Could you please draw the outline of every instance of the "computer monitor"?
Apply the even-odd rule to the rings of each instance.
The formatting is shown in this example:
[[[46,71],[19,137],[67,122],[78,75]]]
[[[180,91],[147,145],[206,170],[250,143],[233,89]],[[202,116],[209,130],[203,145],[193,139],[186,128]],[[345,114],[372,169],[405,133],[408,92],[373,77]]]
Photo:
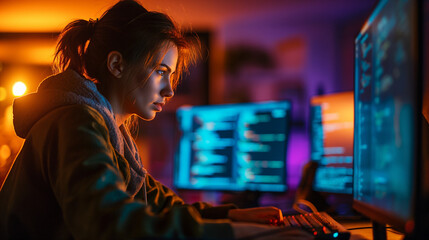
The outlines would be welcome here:
[[[183,106],[176,111],[181,135],[175,160],[174,184],[177,189],[184,189],[230,191],[286,192],[287,188],[286,173],[286,159],[291,117],[291,101],[271,101],[267,102],[197,106]]]
[[[418,169],[421,160],[420,156],[422,87],[420,50],[419,1],[409,0],[382,0],[378,2],[355,40],[355,85],[354,166],[354,208],[374,221],[374,238],[385,238],[385,224],[392,225],[406,233],[412,232],[415,224],[416,204],[419,192],[418,185],[420,180]]]
[[[317,163],[313,184],[313,190],[319,192],[339,194],[352,194],[353,186],[353,117],[354,113],[353,108],[353,91],[315,96],[311,98],[310,107],[310,138],[311,160]]]

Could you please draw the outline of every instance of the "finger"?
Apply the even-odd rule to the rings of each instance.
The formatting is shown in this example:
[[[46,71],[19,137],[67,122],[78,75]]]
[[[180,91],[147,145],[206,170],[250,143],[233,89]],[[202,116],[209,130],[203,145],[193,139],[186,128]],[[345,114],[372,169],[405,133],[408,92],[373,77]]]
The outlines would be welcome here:
[[[277,219],[282,220],[283,220],[283,215],[281,210],[276,208],[277,209],[273,209],[269,214],[267,214],[268,217]]]
[[[282,220],[284,219],[283,215],[281,210],[279,208],[279,219]]]
[[[279,209],[277,209],[276,214],[272,215],[271,219],[269,219],[269,224],[272,225],[278,226],[283,224],[283,215],[281,210]]]

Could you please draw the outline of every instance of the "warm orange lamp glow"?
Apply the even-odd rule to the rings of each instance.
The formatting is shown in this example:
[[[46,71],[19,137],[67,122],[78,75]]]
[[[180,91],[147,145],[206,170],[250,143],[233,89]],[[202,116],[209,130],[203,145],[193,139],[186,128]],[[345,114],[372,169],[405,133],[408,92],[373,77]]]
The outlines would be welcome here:
[[[9,146],[7,145],[2,145],[0,148],[0,167],[2,167],[6,164],[7,160],[11,155],[11,150]]]
[[[0,87],[0,102],[5,100],[7,96],[7,92],[5,88],[4,87]]]
[[[13,85],[12,91],[14,96],[20,96],[24,95],[27,89],[26,85],[23,82],[19,81],[17,82]]]
[[[13,107],[14,106],[10,105],[5,109],[4,116],[3,128],[2,130],[5,135],[6,133],[6,136],[14,136],[13,116]]]

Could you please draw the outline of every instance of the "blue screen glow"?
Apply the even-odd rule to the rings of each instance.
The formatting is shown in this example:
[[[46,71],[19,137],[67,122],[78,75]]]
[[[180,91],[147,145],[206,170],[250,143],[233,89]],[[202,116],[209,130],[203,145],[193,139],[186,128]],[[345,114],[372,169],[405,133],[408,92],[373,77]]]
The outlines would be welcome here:
[[[174,183],[177,188],[188,189],[237,191],[249,190],[253,191],[282,192],[287,190],[286,179],[286,153],[290,121],[291,103],[287,101],[215,105],[182,107],[178,109],[177,114],[181,136],[176,157]]]

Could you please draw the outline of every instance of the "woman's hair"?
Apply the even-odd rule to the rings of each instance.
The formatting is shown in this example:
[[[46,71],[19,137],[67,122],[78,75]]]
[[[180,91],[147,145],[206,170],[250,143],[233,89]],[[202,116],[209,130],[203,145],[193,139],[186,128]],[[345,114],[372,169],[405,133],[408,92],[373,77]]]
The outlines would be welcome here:
[[[147,79],[160,60],[158,54],[166,44],[172,44],[177,47],[179,54],[175,75],[173,77],[173,89],[177,86],[182,72],[187,71],[189,64],[194,63],[199,55],[199,39],[193,35],[186,36],[166,14],[148,11],[135,0],[121,0],[103,14],[100,19],[92,20],[77,20],[68,24],[61,33],[54,58],[54,70],[58,73],[70,68],[100,84],[102,88],[110,83],[105,82],[108,78],[107,60],[108,54],[112,51],[117,51],[121,53],[126,64],[131,66],[143,63],[149,69]]]

